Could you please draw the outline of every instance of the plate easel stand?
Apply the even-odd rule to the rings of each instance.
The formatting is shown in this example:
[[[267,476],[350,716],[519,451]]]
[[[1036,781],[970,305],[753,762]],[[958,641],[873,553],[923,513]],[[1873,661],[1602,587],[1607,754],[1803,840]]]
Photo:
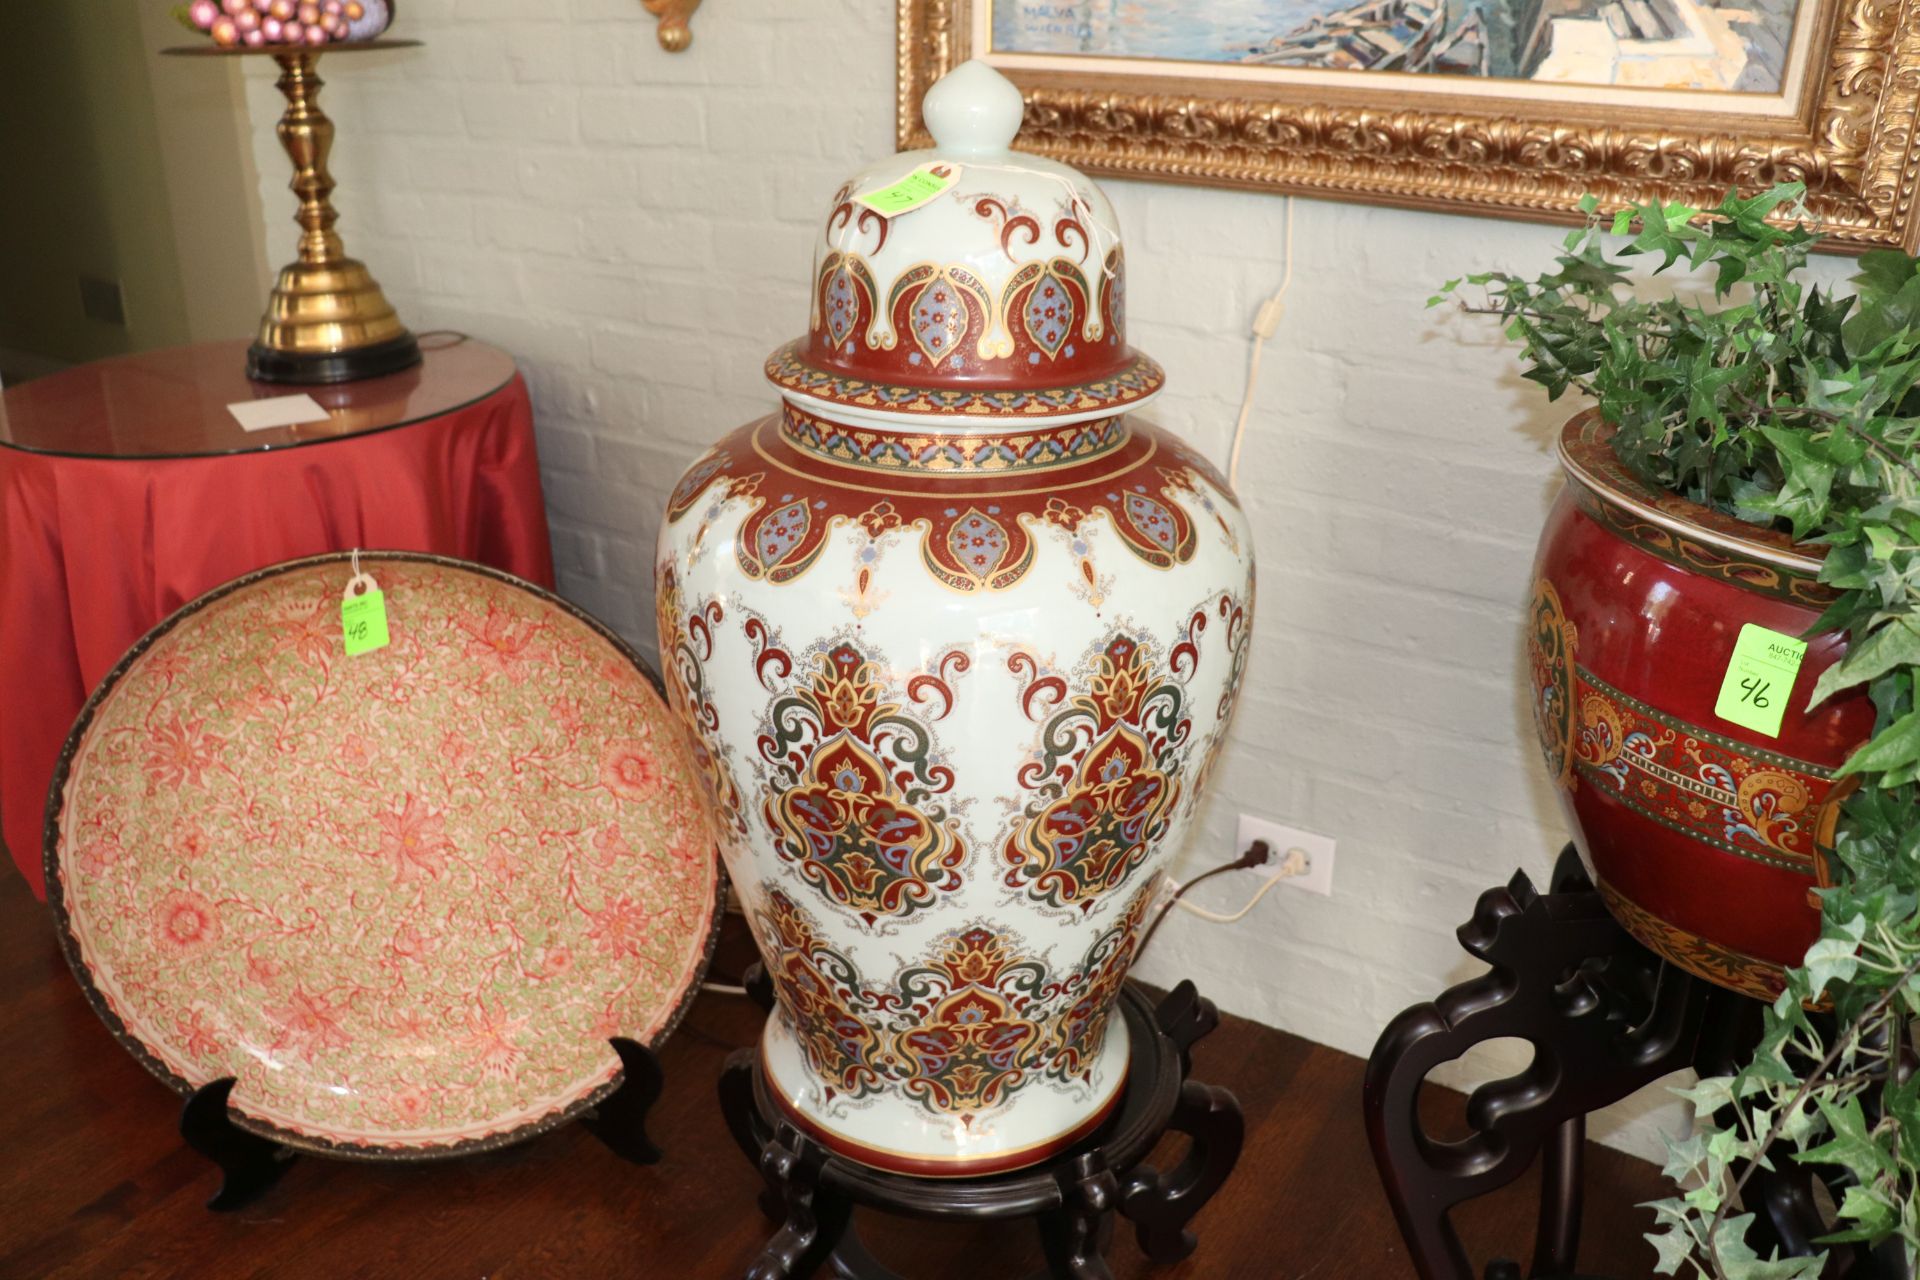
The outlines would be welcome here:
[[[1374,1159],[1420,1280],[1574,1280],[1582,1216],[1582,1159],[1587,1116],[1684,1067],[1704,1076],[1733,1075],[1759,1039],[1763,1006],[1758,999],[1700,980],[1649,951],[1615,922],[1569,843],[1559,855],[1547,893],[1540,893],[1523,872],[1481,895],[1471,919],[1456,931],[1463,949],[1493,968],[1401,1013],[1384,1030],[1367,1064],[1364,1089],[1365,1118]],[[1748,1239],[1762,1256],[1804,1257],[1821,1251],[1815,1240],[1830,1230],[1818,1206],[1820,1197],[1841,1198],[1818,1167],[1776,1157],[1773,1169],[1754,1169],[1742,1194],[1755,1217]],[[1499,1258],[1477,1273],[1449,1219],[1450,1210],[1518,1180],[1537,1159],[1542,1165],[1538,1227],[1530,1266]],[[1466,1101],[1467,1137],[1447,1142],[1428,1136],[1417,1109],[1422,1083],[1432,1069],[1496,1037],[1525,1039],[1533,1046],[1533,1061],[1522,1074],[1479,1086]],[[1896,1241],[1876,1252],[1851,1244],[1833,1245],[1824,1276],[1854,1280],[1911,1280]]]
[[[246,1207],[273,1187],[300,1152],[234,1125],[227,1103],[235,1080],[229,1076],[201,1086],[184,1102],[179,1129],[187,1145],[221,1170],[222,1184],[206,1205],[211,1210],[225,1212]],[[622,1159],[641,1166],[658,1162],[663,1154],[646,1133],[646,1119],[661,1092],[665,1078],[657,1056],[650,1048],[622,1036],[608,1041],[622,1062],[623,1078],[615,1090],[580,1117],[579,1123]]]
[[[736,1140],[766,1181],[760,1207],[779,1226],[747,1271],[747,1280],[805,1280],[820,1273],[841,1280],[904,1280],[869,1253],[852,1222],[855,1206],[924,1219],[976,1222],[1031,1219],[1038,1227],[1048,1280],[1111,1280],[1103,1255],[1119,1215],[1133,1223],[1141,1249],[1154,1263],[1168,1265],[1188,1257],[1198,1244],[1187,1225],[1229,1177],[1241,1150],[1244,1126],[1238,1103],[1228,1091],[1190,1079],[1190,1049],[1219,1023],[1218,1011],[1184,981],[1154,1007],[1138,987],[1127,985],[1118,1004],[1132,1037],[1129,1078],[1115,1114],[1091,1137],[1045,1163],[1010,1173],[976,1178],[929,1178],[883,1172],[835,1155],[792,1125],[766,1091],[757,1048],[739,1049],[729,1058],[719,1083],[722,1112]],[[1191,1146],[1178,1166],[1164,1175],[1142,1161],[1169,1130],[1187,1135]],[[748,993],[771,1012],[772,991],[757,963],[747,976]]]

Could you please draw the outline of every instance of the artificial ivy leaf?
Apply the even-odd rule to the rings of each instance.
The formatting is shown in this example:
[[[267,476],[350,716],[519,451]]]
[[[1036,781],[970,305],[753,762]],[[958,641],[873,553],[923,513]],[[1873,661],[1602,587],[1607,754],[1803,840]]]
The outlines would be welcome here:
[[[1809,697],[1809,707],[1818,705],[1833,693],[1873,679],[1895,668],[1920,664],[1920,617],[1897,616],[1887,620],[1848,652],[1842,661],[1826,669],[1817,680]]]
[[[1908,261],[1905,279],[1896,290],[1868,292],[1863,286],[1856,310],[1842,330],[1847,350],[1858,360],[1881,351],[1911,331],[1920,319],[1920,276],[1913,275],[1912,264]]]
[[[1755,1215],[1748,1213],[1726,1218],[1713,1237],[1726,1280],[1817,1280],[1825,1264],[1825,1254],[1811,1258],[1759,1259],[1745,1238]]]
[[[1854,752],[1836,772],[1835,777],[1844,777],[1863,772],[1883,772],[1913,763],[1920,758],[1920,712],[1910,712],[1879,732],[1866,744]]]
[[[1804,1149],[1816,1131],[1816,1117],[1803,1105],[1793,1109],[1780,1124],[1781,1138],[1793,1144],[1796,1149]]]
[[[1706,1121],[1722,1108],[1733,1102],[1733,1078],[1728,1076],[1702,1078],[1693,1087],[1671,1087],[1668,1091],[1691,1104],[1698,1119]]]
[[[1831,1129],[1832,1137],[1827,1143],[1796,1154],[1794,1158],[1799,1162],[1834,1165],[1852,1172],[1860,1181],[1868,1181],[1890,1170],[1893,1159],[1871,1136],[1858,1095],[1834,1102],[1815,1092],[1813,1101]]]
[[[1682,1139],[1675,1139],[1670,1135],[1663,1136],[1668,1154],[1662,1171],[1668,1179],[1678,1184],[1701,1177],[1709,1161],[1706,1144],[1706,1126],[1702,1126]]]
[[[1710,1183],[1686,1191],[1683,1197],[1686,1203],[1696,1211],[1704,1215],[1712,1215],[1718,1211],[1723,1202],[1723,1197],[1718,1185]]]
[[[1890,1080],[1882,1090],[1881,1101],[1884,1115],[1891,1118],[1904,1142],[1920,1139],[1920,1072],[1903,1080]]]
[[[1674,1275],[1692,1254],[1694,1243],[1692,1238],[1677,1224],[1660,1233],[1645,1233],[1644,1238],[1656,1249],[1657,1259],[1654,1269],[1657,1275]]]
[[[1818,1000],[1829,982],[1837,978],[1843,981],[1851,979],[1859,969],[1858,947],[1866,926],[1865,915],[1858,915],[1839,928],[1839,936],[1833,936],[1831,931],[1814,942],[1805,954],[1803,966],[1807,973],[1810,989],[1809,999]]]
[[[1890,1234],[1899,1222],[1899,1211],[1885,1196],[1867,1187],[1856,1184],[1848,1187],[1837,1210],[1838,1218],[1853,1220],[1857,1225],[1852,1228],[1834,1232],[1818,1238],[1819,1243],[1838,1243],[1881,1239]]]
[[[1859,260],[1859,270],[1852,278],[1858,297],[1864,301],[1878,303],[1899,293],[1916,275],[1916,262],[1903,253],[1891,250],[1875,249],[1862,254]]]

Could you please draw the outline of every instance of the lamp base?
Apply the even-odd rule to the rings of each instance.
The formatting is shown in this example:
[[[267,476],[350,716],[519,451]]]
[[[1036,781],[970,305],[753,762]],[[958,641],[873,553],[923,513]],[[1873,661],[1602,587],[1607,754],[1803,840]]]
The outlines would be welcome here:
[[[298,385],[322,385],[349,382],[396,373],[420,363],[423,357],[412,334],[403,331],[399,337],[368,346],[332,352],[309,352],[287,351],[268,347],[257,341],[248,349],[247,376],[254,381]]]
[[[420,362],[418,346],[363,263],[340,254],[337,237],[327,234],[323,259],[307,255],[281,270],[249,357],[249,376],[263,381],[311,384],[341,382],[395,372]]]

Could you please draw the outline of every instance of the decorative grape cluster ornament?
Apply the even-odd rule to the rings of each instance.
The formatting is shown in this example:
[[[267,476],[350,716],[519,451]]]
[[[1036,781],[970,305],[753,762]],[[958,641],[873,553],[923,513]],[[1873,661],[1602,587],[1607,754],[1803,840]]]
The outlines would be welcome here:
[[[208,33],[220,47],[323,46],[332,43],[375,39],[391,22],[392,6],[388,0],[195,0],[177,13],[189,27]]]

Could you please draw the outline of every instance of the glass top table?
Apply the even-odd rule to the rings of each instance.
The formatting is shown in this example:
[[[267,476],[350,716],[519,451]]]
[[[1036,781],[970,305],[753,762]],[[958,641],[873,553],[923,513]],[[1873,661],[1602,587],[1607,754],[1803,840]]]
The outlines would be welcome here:
[[[112,459],[203,457],[285,449],[388,430],[449,413],[500,391],[516,373],[512,358],[494,347],[455,335],[425,335],[421,340],[424,363],[399,373],[350,383],[303,387],[253,382],[245,376],[247,340],[205,343],[95,361],[8,388],[0,396],[0,447],[60,456]],[[226,408],[232,403],[307,393],[331,416],[324,422],[246,431]]]

